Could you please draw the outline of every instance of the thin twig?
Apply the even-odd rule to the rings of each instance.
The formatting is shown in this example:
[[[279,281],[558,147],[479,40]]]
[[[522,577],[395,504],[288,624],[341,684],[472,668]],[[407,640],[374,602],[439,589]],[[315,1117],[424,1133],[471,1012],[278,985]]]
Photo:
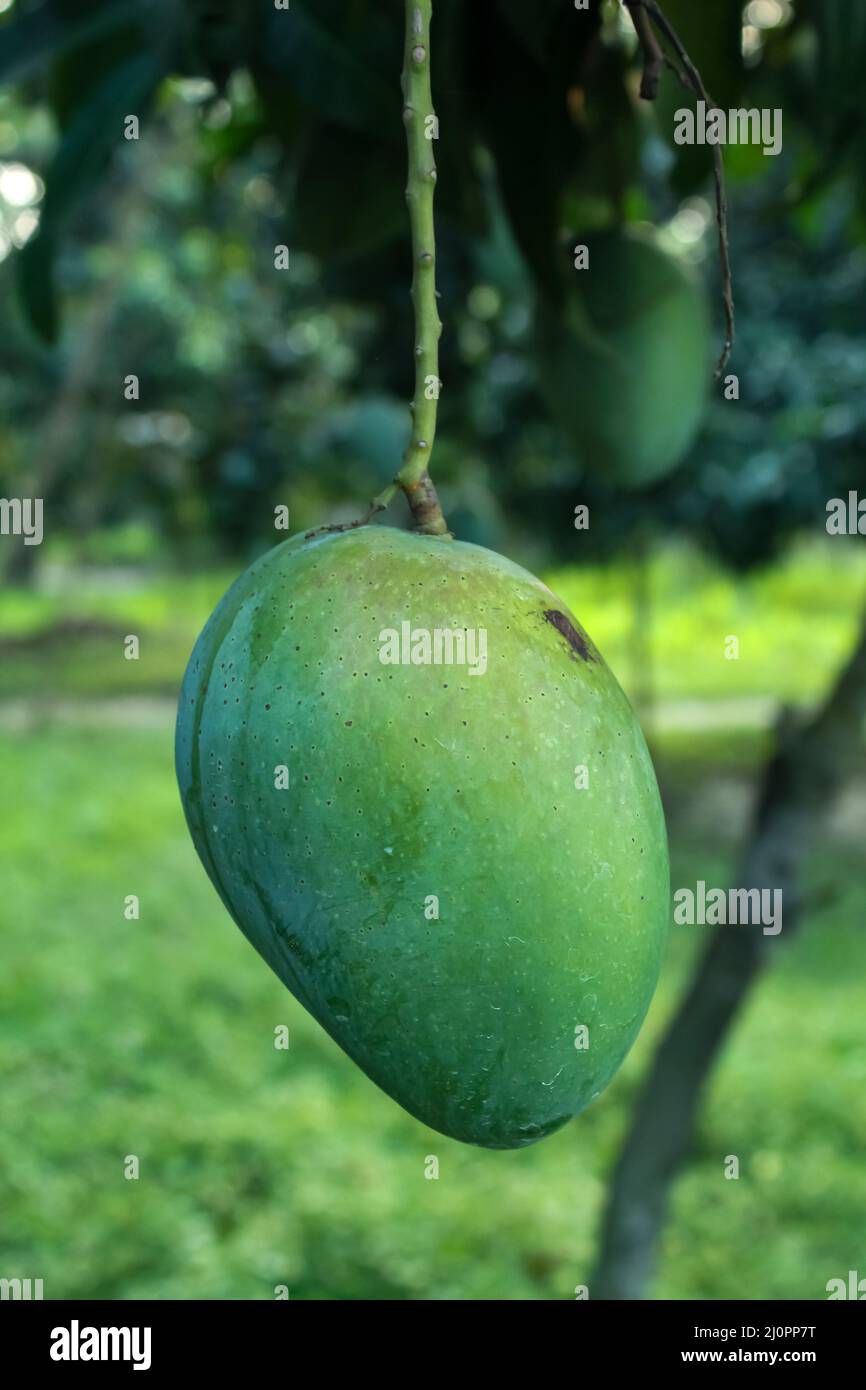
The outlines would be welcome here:
[[[387,508],[397,490],[396,483],[390,485],[380,494],[370,502],[367,512],[361,517],[350,522],[325,524],[305,533],[305,539],[312,538],[319,534],[341,532],[359,528],[368,525],[374,517]]]
[[[641,86],[641,97],[652,100],[656,95],[660,68],[658,53],[662,54],[661,61],[675,72],[681,83],[704,101],[708,109],[719,109],[707,91],[699,72],[675,30],[655,0],[623,0],[624,6],[628,9],[644,55],[644,71]],[[730,358],[735,339],[735,313],[728,227],[728,202],[721,146],[715,144],[712,148],[719,250],[726,329],[726,336],[714,373],[716,381],[720,378]],[[681,69],[661,50],[652,30],[653,23],[674,50],[681,65]]]
[[[656,38],[642,0],[623,0],[624,5],[629,11],[644,57],[644,67],[640,91],[641,97],[646,100],[654,100],[657,96],[662,69],[665,63],[665,55]]]

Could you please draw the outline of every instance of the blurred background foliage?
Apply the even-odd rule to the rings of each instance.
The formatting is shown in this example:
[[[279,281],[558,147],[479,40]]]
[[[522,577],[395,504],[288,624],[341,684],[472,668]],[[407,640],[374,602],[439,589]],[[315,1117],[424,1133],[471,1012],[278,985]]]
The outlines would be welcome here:
[[[230,578],[274,539],[274,506],[289,505],[294,529],[355,517],[394,473],[407,438],[413,364],[403,133],[398,111],[403,16],[390,0],[201,0],[0,0],[0,493],[45,498],[46,538],[40,547],[0,540],[0,731],[10,784],[4,863],[0,1274],[45,1275],[48,1297],[266,1297],[282,1281],[299,1297],[569,1298],[591,1264],[601,1198],[638,1083],[698,946],[675,933],[659,999],[619,1082],[579,1123],[520,1155],[477,1154],[430,1134],[375,1091],[260,965],[222,914],[187,840],[171,774],[171,702],[196,632]],[[543,571],[587,625],[640,709],[655,751],[671,830],[675,883],[727,881],[776,708],[820,699],[853,640],[866,581],[862,538],[827,538],[825,503],[863,485],[866,435],[866,141],[858,86],[866,59],[866,7],[857,0],[664,0],[712,94],[721,104],[783,109],[785,146],[775,159],[750,146],[727,149],[740,400],[709,386],[699,434],[673,474],[647,488],[624,490],[586,465],[546,397],[534,326],[536,302],[566,298],[574,241],[625,222],[655,225],[660,244],[701,283],[720,344],[723,332],[709,150],[672,143],[673,111],[690,101],[668,72],[657,104],[639,102],[640,61],[629,21],[613,0],[577,13],[567,0],[436,0],[432,73],[439,118],[437,216],[443,391],[433,469],[453,531]],[[822,1297],[826,1280],[862,1264],[864,1108],[862,847],[866,796],[862,776],[833,817],[810,883],[818,897],[810,922],[753,1001],[712,1085],[697,1154],[676,1194],[657,1297]],[[740,1153],[746,1180],[720,1183],[721,1153]],[[119,1181],[125,1153],[142,1153],[146,1183]],[[123,921],[127,892],[142,893],[142,922]],[[142,634],[142,660],[122,660],[125,633]],[[423,1181],[425,1153],[441,1155],[443,1181]],[[273,1027],[291,1025],[291,1053],[273,1052]],[[741,636],[741,661],[722,660],[725,634]],[[140,140],[121,138],[128,113],[141,117]],[[140,376],[140,400],[123,398],[127,373]],[[574,530],[576,505],[590,506],[590,529]],[[290,247],[290,270],[273,269],[278,244]]]
[[[394,103],[402,37],[389,2],[334,0],[281,13],[271,4],[20,0],[0,16],[1,281],[10,312],[2,346],[1,481],[46,479],[69,540],[110,549],[126,534],[135,553],[247,555],[270,538],[273,504],[290,499],[298,527],[354,511],[393,474],[406,437],[411,371],[403,134]],[[857,485],[866,429],[862,304],[866,286],[863,185],[866,145],[848,71],[863,22],[856,3],[708,0],[699,10],[680,0],[667,5],[717,101],[784,110],[784,151],[771,159],[752,145],[728,148],[741,399],[734,407],[713,391],[700,436],[673,476],[631,498],[576,464],[574,442],[556,427],[540,393],[532,323],[535,293],[563,286],[575,238],[627,218],[659,225],[666,247],[705,279],[721,340],[714,215],[708,189],[709,149],[672,144],[673,110],[687,99],[670,73],[656,107],[640,102],[629,22],[613,2],[582,13],[556,2],[531,12],[509,0],[439,1],[435,18],[440,296],[446,309],[438,473],[455,531],[465,539],[520,549],[531,521],[532,549],[578,562],[612,555],[648,528],[688,534],[739,569],[771,558],[794,533],[818,526],[826,500]],[[595,507],[591,526],[575,546],[571,515],[577,500]],[[123,396],[122,377],[138,369],[142,396],[133,410]],[[124,114],[141,114],[141,140],[120,139]],[[290,247],[291,270],[273,271],[276,244]]]

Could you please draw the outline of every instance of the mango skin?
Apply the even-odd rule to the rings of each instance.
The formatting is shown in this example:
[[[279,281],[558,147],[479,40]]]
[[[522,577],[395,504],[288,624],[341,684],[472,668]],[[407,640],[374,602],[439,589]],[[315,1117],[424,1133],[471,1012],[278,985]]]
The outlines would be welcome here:
[[[224,595],[198,640],[183,681],[176,733],[176,769],[185,812],[198,853],[228,912],[282,981],[369,1077],[413,1115],[447,1136],[491,1148],[520,1148],[556,1130],[600,1093],[617,1070],[640,1028],[657,980],[669,914],[669,875],[665,825],[653,768],[638,724],[616,680],[578,622],[543,583],[505,558],[474,545],[371,527],[290,540],[257,560]],[[466,665],[382,665],[380,634],[409,620],[414,628],[486,628],[487,673],[471,676]],[[275,767],[289,767],[290,789],[276,789]],[[588,767],[589,788],[575,788],[575,767]],[[589,1028],[589,1048],[576,1048],[577,1025]],[[424,915],[432,894],[438,898],[439,920]]]

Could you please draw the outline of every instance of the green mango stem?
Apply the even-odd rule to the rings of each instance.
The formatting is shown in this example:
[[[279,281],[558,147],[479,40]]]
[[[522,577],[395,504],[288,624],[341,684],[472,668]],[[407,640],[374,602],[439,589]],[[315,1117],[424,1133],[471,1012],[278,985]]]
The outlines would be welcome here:
[[[442,329],[436,300],[434,198],[437,174],[433,146],[435,123],[431,86],[430,33],[433,0],[406,0],[406,30],[402,81],[404,125],[406,129],[409,167],[406,196],[410,219],[413,263],[412,294],[415,316],[415,384],[410,441],[395,483],[404,491],[414,518],[414,529],[425,534],[446,537],[450,534],[428,468],[436,431],[439,389],[439,340]]]

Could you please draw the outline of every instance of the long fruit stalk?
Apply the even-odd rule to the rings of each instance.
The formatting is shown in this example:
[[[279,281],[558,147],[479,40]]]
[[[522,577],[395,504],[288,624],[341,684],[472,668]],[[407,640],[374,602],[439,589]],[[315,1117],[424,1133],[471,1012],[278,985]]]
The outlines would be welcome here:
[[[403,118],[407,135],[408,157],[408,178],[406,193],[411,229],[413,266],[412,293],[415,316],[415,387],[410,440],[396,481],[406,495],[415,520],[415,529],[427,534],[448,536],[448,530],[429,471],[429,462],[435,437],[439,390],[439,340],[442,329],[437,306],[435,240],[433,204],[437,176],[433,141],[438,134],[431,90],[430,33],[433,0],[406,0],[406,25],[403,77]]]

